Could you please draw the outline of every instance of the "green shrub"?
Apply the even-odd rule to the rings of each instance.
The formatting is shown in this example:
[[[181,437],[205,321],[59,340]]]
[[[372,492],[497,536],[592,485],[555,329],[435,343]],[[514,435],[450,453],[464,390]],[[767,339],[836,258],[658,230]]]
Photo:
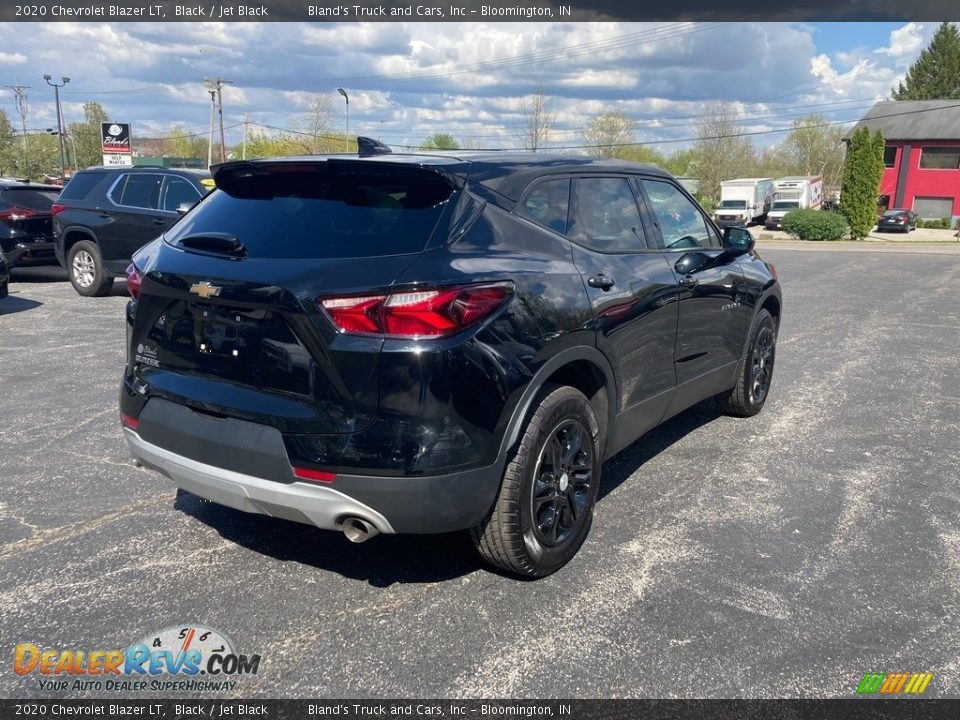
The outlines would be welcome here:
[[[802,240],[812,240],[833,241],[842,239],[848,231],[848,225],[845,217],[837,212],[806,209],[798,209],[787,213],[782,220],[782,229]]]
[[[917,228],[934,229],[950,229],[954,226],[951,218],[936,218],[934,219],[918,219]]]
[[[701,206],[705,212],[712,215],[716,208],[716,204],[711,198],[707,197],[701,197],[699,200]]]

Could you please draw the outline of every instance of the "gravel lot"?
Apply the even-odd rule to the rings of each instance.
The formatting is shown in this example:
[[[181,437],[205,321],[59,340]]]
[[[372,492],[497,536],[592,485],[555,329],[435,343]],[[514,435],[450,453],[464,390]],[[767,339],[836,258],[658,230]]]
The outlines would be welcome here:
[[[764,244],[763,255],[777,264],[784,287],[785,307],[773,393],[764,413],[748,421],[720,417],[709,403],[690,409],[607,462],[592,536],[570,566],[541,582],[518,582],[481,567],[465,536],[379,537],[358,547],[335,533],[222,508],[176,492],[164,477],[132,467],[122,442],[115,403],[124,355],[122,282],[113,298],[80,299],[57,272],[16,273],[10,298],[0,302],[0,632],[3,655],[0,697],[48,696],[33,677],[16,677],[9,664],[16,643],[86,649],[123,648],[151,631],[187,622],[210,624],[232,637],[241,652],[262,654],[259,676],[243,679],[230,697],[685,697],[849,697],[866,671],[933,671],[927,696],[960,696],[960,345],[959,253],[933,249],[875,252],[868,248],[820,250]]]

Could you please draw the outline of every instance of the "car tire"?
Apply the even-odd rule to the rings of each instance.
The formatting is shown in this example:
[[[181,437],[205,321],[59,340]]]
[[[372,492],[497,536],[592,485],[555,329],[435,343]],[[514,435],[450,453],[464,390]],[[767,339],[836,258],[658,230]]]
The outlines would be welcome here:
[[[715,399],[720,409],[726,414],[737,417],[750,417],[760,412],[766,402],[772,382],[776,352],[777,326],[772,316],[766,309],[762,309],[755,317],[749,336],[749,343],[738,373],[736,385],[728,392],[717,395]]]
[[[67,256],[67,268],[70,281],[77,293],[87,297],[97,297],[107,295],[113,286],[113,278],[107,275],[98,246],[93,242],[84,240],[76,243],[70,247]]]
[[[540,390],[534,404],[535,409],[526,424],[515,453],[506,466],[497,498],[487,518],[471,532],[475,547],[486,561],[513,574],[535,578],[547,576],[564,566],[578,551],[588,535],[599,487],[601,465],[599,427],[593,408],[585,396],[573,387],[550,385]]]

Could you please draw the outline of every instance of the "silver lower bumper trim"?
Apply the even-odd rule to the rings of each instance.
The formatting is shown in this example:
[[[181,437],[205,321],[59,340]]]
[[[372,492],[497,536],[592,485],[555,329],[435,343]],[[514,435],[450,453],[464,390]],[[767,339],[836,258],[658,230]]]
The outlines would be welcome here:
[[[323,529],[340,530],[340,521],[347,516],[361,517],[371,523],[382,533],[391,534],[395,532],[384,516],[368,506],[330,487],[298,482],[289,484],[268,480],[205,464],[168,451],[144,440],[133,430],[124,427],[124,439],[132,455],[144,465],[156,470],[169,478],[179,487],[202,498],[243,511],[277,517],[313,525]]]

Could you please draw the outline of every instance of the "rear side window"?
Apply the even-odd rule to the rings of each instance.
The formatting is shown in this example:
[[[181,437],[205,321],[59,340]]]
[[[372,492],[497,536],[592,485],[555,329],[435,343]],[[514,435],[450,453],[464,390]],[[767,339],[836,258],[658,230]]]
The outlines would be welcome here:
[[[183,204],[192,205],[199,199],[201,195],[194,185],[184,178],[173,175],[169,175],[164,178],[160,201],[160,208],[164,210],[174,212]]]
[[[104,178],[105,174],[100,172],[81,172],[76,175],[67,183],[60,196],[61,200],[78,200],[86,197],[99,183]]]
[[[120,180],[110,193],[111,199],[116,203],[123,206],[149,209],[158,209],[160,188],[163,176],[156,174],[129,174]]]
[[[168,232],[164,239],[175,245],[182,237],[224,232],[242,242],[248,257],[294,259],[368,257],[415,253],[424,249],[453,191],[444,179],[430,170],[391,166],[358,167],[359,163],[253,164],[217,176],[217,188]]]
[[[516,210],[517,214],[561,234],[565,234],[567,229],[570,188],[570,179],[557,179],[541,182],[534,186]]]
[[[5,203],[41,212],[49,212],[53,203],[59,196],[59,192],[55,190],[48,190],[26,189],[10,188],[2,192],[2,199]]]

